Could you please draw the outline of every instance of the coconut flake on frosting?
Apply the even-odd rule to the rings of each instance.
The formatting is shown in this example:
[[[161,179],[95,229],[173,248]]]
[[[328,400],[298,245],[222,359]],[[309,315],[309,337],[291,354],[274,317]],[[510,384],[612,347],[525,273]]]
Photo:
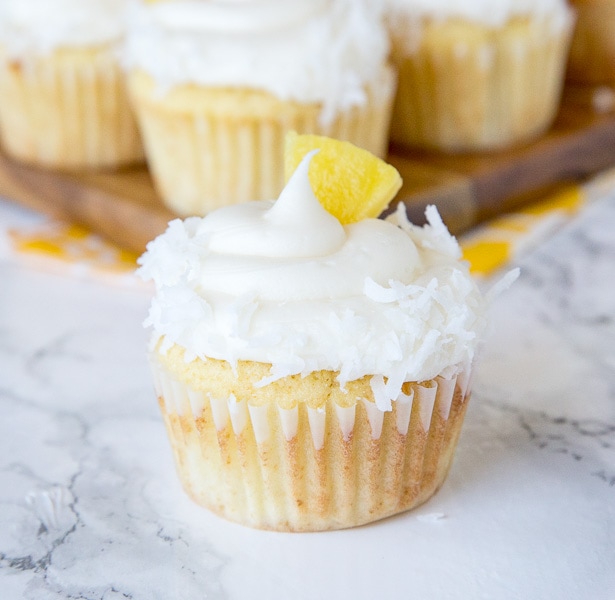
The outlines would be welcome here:
[[[444,372],[454,373],[470,364],[485,324],[485,301],[460,258],[460,249],[433,207],[427,210],[428,225],[421,227],[410,224],[401,208],[387,220],[370,219],[343,226],[317,202],[309,185],[307,156],[294,174],[277,202],[254,202],[221,208],[205,217],[171,221],[168,230],[149,244],[146,252],[139,260],[141,277],[155,281],[157,290],[146,324],[154,327],[153,344],[163,339],[162,351],[176,343],[186,350],[186,360],[216,358],[234,364],[240,359],[271,364],[270,376],[256,384],[261,386],[290,375],[305,375],[318,370],[337,371],[339,385],[370,375],[375,400],[380,410],[389,410],[405,382],[429,380]]]
[[[124,31],[126,0],[0,0],[0,44],[4,45],[11,56],[21,56],[30,53],[44,54],[61,47],[80,47],[106,44],[119,41]]]
[[[142,69],[153,77],[163,92],[183,84],[194,84],[206,86],[250,88],[269,92],[283,100],[292,100],[304,103],[322,103],[321,121],[323,125],[329,124],[339,112],[367,102],[367,87],[378,94],[379,83],[390,75],[386,67],[389,46],[380,6],[371,0],[260,0],[233,2],[226,0],[179,0],[135,7],[132,11],[126,48],[126,67]]]

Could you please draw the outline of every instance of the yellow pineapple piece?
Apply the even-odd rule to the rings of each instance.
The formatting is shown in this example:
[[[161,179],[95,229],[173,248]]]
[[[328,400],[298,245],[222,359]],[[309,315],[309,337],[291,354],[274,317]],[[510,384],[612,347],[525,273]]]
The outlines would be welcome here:
[[[316,135],[302,135],[290,131],[286,136],[285,145],[285,177],[287,181],[307,153],[312,150],[319,149],[318,153],[312,158],[309,170],[309,179],[315,195],[323,206],[343,224],[350,224],[366,218],[376,218],[383,212],[402,185],[401,177],[395,168],[367,151],[347,142]]]

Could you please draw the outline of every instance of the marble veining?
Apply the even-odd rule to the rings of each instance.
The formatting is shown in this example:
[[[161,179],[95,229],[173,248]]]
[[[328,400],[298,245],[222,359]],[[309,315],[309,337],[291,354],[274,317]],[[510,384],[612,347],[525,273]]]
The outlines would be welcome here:
[[[523,273],[517,283],[493,303],[491,328],[481,352],[467,418],[451,473],[438,495],[417,510],[361,528],[322,534],[281,534],[247,529],[221,520],[193,504],[179,488],[145,356],[146,333],[141,326],[149,300],[147,290],[38,271],[10,256],[0,260],[0,600],[107,600],[289,598],[303,600],[352,597],[356,599],[415,597],[439,599],[611,599],[615,597],[615,236],[615,197],[607,197],[589,206],[582,214],[519,261]],[[0,200],[0,224],[37,218]]]

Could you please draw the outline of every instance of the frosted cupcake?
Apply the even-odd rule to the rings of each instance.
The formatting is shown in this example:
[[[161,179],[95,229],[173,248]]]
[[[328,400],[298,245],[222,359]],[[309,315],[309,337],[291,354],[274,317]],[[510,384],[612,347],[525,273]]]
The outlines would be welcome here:
[[[531,140],[545,131],[553,121],[559,105],[573,18],[564,0],[474,0],[467,2],[452,0],[386,0],[392,43],[393,62],[399,67],[399,82],[391,131],[391,139],[400,144],[452,152],[485,151],[505,148]]]
[[[344,226],[316,200],[307,176],[309,155],[302,161],[277,201],[252,202],[221,208],[202,218],[172,221],[167,231],[151,243],[141,260],[141,276],[154,280],[157,290],[147,323],[153,328],[151,359],[159,401],[184,488],[199,503],[229,519],[258,528],[295,531],[324,530],[356,526],[412,508],[428,499],[442,485],[450,466],[468,401],[471,366],[484,323],[484,300],[460,258],[460,250],[432,206],[427,213],[429,225],[413,227],[400,209],[387,221],[369,218]]]
[[[567,75],[568,80],[575,83],[597,85],[615,83],[615,0],[570,0],[576,13],[577,19],[570,50]]]
[[[131,93],[144,138],[149,166],[164,202],[179,215],[204,214],[220,205],[277,197],[283,185],[283,141],[286,130],[317,133],[351,141],[381,156],[386,153],[395,79],[387,63],[388,41],[383,25],[367,0],[263,0],[247,2],[182,0],[146,4],[135,12],[128,40],[127,57]]]
[[[143,153],[136,123],[131,111],[118,58],[118,46],[123,34],[123,8],[126,3],[121,0],[0,0],[0,134],[4,150],[13,157],[30,163],[57,168],[110,168],[143,160]]]

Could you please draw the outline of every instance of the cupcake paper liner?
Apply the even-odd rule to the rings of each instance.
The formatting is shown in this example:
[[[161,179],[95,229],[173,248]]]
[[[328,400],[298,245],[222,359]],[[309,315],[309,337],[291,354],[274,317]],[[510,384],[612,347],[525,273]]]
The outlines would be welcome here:
[[[494,29],[455,20],[426,24],[420,32],[414,31],[418,38],[416,47],[405,49],[400,40],[395,45],[395,61],[399,68],[399,81],[392,122],[391,137],[394,142],[404,145],[423,147],[451,152],[484,151],[505,148],[533,139],[548,128],[556,115],[560,99],[571,27],[563,25],[557,27],[548,20],[535,22],[517,18],[502,28]]]
[[[153,355],[151,361],[160,407],[172,447],[179,476],[185,490],[199,504],[228,519],[257,528],[287,531],[309,531],[337,529],[360,525],[410,509],[424,502],[440,488],[449,470],[465,413],[469,392],[469,370],[451,378],[439,377],[425,382],[406,384],[402,395],[388,412],[380,411],[371,400],[363,399],[345,408],[328,399],[317,409],[298,402],[294,408],[282,408],[274,402],[255,407],[245,400],[238,401],[233,397],[215,399],[179,380]]]
[[[134,72],[129,77],[131,94],[143,136],[149,165],[159,192],[165,204],[179,215],[204,214],[221,206],[252,200],[268,200],[278,197],[284,182],[284,140],[286,132],[294,130],[300,133],[315,133],[349,141],[380,156],[386,155],[395,79],[388,70],[380,88],[370,95],[365,107],[355,107],[341,114],[328,126],[320,122],[321,106],[280,100],[265,92],[245,89],[216,89],[185,85],[161,94],[152,78],[142,72]]]
[[[13,59],[0,51],[0,134],[4,150],[14,158],[37,165],[64,169],[87,168],[110,168],[143,161],[143,151],[136,122],[130,107],[123,76],[113,50],[108,47],[59,50],[47,56],[30,56],[23,60]]]

